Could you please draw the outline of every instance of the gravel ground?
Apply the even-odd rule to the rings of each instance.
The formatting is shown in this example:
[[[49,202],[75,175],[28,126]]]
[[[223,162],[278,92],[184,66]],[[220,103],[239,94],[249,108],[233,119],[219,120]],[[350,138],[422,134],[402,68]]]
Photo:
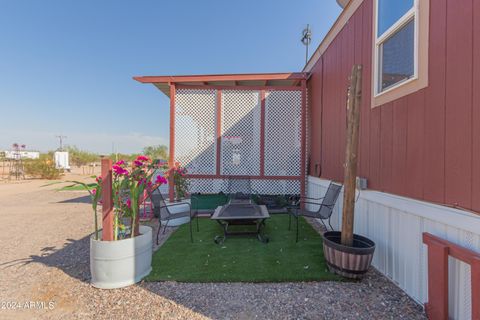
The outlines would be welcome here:
[[[80,192],[56,192],[54,186],[43,186],[47,182],[38,180],[16,183],[0,183],[0,284],[0,319],[150,319],[250,319],[254,318],[265,319],[424,319],[425,315],[421,307],[385,278],[373,269],[362,282],[336,282],[257,284],[228,283],[214,284],[189,284],[170,282],[144,283],[117,290],[100,290],[89,286],[89,244],[88,237],[93,228],[92,216],[86,195]],[[173,229],[169,229],[163,238],[167,238]]]

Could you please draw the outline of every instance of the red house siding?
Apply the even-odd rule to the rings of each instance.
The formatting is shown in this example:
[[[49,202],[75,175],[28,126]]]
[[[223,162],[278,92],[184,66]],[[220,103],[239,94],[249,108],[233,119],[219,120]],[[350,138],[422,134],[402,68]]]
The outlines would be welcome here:
[[[310,118],[309,133],[310,137],[320,137],[322,129],[321,126],[322,121],[321,120],[322,115],[321,111],[322,95],[315,94],[313,95],[308,95],[309,99],[308,103],[311,111]],[[309,166],[309,173],[314,176],[320,176],[321,172],[321,139],[316,140],[316,143],[311,143]],[[315,66],[315,72],[313,72],[308,84],[308,91],[312,92],[314,88],[322,88],[322,61],[320,60]]]
[[[480,61],[478,57],[480,57],[480,1],[474,1],[473,16],[473,22],[474,26],[473,31],[473,57],[476,57],[473,61],[473,118],[472,116],[473,124],[473,158],[472,181],[472,206],[474,210],[480,212],[480,89]]]
[[[321,163],[321,177],[338,181],[343,180],[343,168],[345,140],[345,107],[349,73],[354,63],[363,63],[364,69],[363,100],[361,110],[359,165],[359,175],[368,178],[370,188],[381,191],[433,202],[443,203],[480,211],[480,4],[474,0],[430,0],[429,58],[429,87],[379,107],[371,109],[372,38],[373,0],[365,0],[323,54],[311,71],[312,75],[309,81],[310,109],[312,118],[310,173],[313,174],[314,163]]]

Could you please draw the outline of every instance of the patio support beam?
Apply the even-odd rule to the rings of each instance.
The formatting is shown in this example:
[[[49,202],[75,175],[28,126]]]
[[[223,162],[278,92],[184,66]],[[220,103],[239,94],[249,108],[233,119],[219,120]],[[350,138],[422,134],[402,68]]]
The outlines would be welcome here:
[[[278,73],[256,74],[228,74],[206,75],[195,75],[173,76],[137,76],[132,78],[142,83],[164,83],[193,82],[201,82],[206,81],[211,82],[220,81],[218,82],[233,81],[257,81],[280,80],[305,80],[309,77],[307,73]]]
[[[222,91],[220,88],[218,91],[217,89],[217,93],[216,100],[217,98],[216,109],[216,142],[217,140],[216,147],[216,176],[220,176],[221,174],[221,154],[222,134],[221,125],[222,125],[221,121],[222,109]]]
[[[169,151],[170,149],[169,156],[169,169],[172,169],[175,165],[175,104],[176,88],[175,83],[170,83],[170,128]],[[174,183],[173,176],[171,173],[169,176],[169,197],[170,201],[174,201]]]
[[[176,84],[176,89],[196,89],[201,90],[205,89],[220,90],[220,89],[227,90],[253,90],[260,91],[258,90],[275,91],[275,90],[282,91],[301,91],[301,87],[297,86],[273,86],[269,85],[265,86],[259,85],[243,85],[239,86],[217,85],[200,85],[202,84],[196,85],[190,85]]]
[[[306,196],[306,133],[307,107],[306,109],[307,103],[306,97],[307,91],[307,84],[306,80],[302,80],[301,85],[302,95],[301,100],[302,98],[301,117],[301,171],[301,175],[300,192],[301,196]]]
[[[112,160],[104,157],[101,161],[102,190],[102,241],[113,241],[114,239],[113,225],[114,221],[114,210],[112,192]]]

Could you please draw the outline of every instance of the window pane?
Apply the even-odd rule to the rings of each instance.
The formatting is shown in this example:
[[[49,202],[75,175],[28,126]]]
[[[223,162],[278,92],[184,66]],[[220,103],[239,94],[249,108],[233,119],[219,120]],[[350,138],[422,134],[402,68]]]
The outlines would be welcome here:
[[[380,36],[393,25],[413,7],[414,0],[378,0],[378,37]]]
[[[410,78],[414,76],[414,35],[415,25],[414,20],[412,20],[389,38],[380,46],[381,68],[379,93],[395,84]]]

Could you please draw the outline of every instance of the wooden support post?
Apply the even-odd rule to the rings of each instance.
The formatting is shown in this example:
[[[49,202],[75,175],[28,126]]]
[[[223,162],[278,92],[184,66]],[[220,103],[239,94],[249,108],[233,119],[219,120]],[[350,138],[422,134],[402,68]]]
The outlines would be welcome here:
[[[471,265],[471,291],[472,311],[472,320],[480,320],[480,258],[476,257],[477,258],[473,258]]]
[[[170,126],[169,155],[169,169],[172,169],[175,165],[175,104],[176,88],[175,83],[170,83]],[[169,174],[169,200],[174,202],[174,183],[173,174]]]
[[[114,232],[113,228],[114,220],[114,209],[112,193],[112,160],[105,158],[101,160],[102,184],[102,241],[110,241],[114,240]]]
[[[428,242],[428,302],[425,306],[426,312],[429,319],[438,320],[448,320],[448,261],[449,249],[447,245],[433,240]]]
[[[216,176],[220,176],[222,172],[221,168],[222,136],[221,120],[222,114],[222,91],[221,89],[217,90],[216,114]]]
[[[362,65],[354,65],[352,69],[350,87],[348,91],[347,108],[347,133],[346,152],[344,186],[343,211],[342,220],[341,243],[346,246],[353,246],[354,216],[357,168],[358,149],[359,133],[360,109],[362,90]]]
[[[260,177],[264,177],[265,163],[265,122],[266,100],[266,94],[265,90],[261,90],[260,93],[261,108],[260,117]]]
[[[306,173],[307,167],[306,169],[307,154],[306,156],[307,148],[306,134],[307,118],[307,82],[304,78],[301,83],[302,92],[301,127],[301,176],[300,195],[305,198],[306,194]],[[302,200],[301,204],[302,210],[304,207],[304,203]]]

